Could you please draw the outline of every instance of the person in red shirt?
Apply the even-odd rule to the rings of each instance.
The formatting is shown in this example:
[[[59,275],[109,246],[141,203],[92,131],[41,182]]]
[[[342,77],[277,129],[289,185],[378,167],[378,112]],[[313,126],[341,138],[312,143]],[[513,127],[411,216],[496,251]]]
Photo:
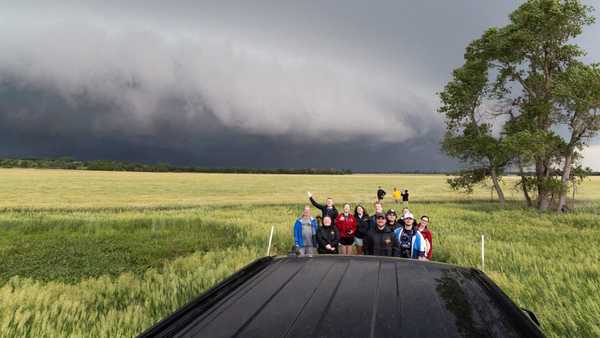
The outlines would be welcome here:
[[[343,255],[351,255],[356,232],[357,228],[357,224],[356,220],[354,216],[350,211],[350,207],[349,203],[344,205],[343,213],[340,213],[337,218],[335,224],[339,230],[340,238],[340,243],[342,248],[341,253]]]
[[[432,256],[432,234],[428,227],[429,223],[429,217],[425,215],[421,217],[420,222],[417,227],[425,239],[427,243],[426,244],[426,250],[425,257],[429,260],[431,260]]]

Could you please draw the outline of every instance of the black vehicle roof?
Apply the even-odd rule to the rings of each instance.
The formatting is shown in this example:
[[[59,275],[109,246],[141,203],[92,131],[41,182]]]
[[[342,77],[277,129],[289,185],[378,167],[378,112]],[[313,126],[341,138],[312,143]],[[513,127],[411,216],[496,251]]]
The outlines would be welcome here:
[[[143,336],[210,337],[537,337],[544,337],[537,327],[491,280],[479,271],[445,264],[386,257],[352,256],[317,256],[302,258],[296,257],[264,258],[253,263],[150,329]]]

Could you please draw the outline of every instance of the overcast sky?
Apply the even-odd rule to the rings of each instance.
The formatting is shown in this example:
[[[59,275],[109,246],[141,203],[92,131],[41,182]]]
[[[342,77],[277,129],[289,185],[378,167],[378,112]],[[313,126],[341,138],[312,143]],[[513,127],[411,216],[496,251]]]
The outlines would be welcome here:
[[[490,26],[501,26],[521,1],[363,1],[359,0],[293,1],[272,0],[268,1],[136,1],[0,2],[0,157],[21,156],[72,156],[84,159],[116,159],[217,167],[300,167],[349,168],[355,170],[435,170],[453,168],[456,164],[438,152],[443,128],[436,95],[449,79],[452,69],[461,65],[464,47]],[[588,28],[579,42],[588,52],[587,61],[600,61],[600,24]],[[593,146],[586,152],[586,163],[600,170],[600,145]],[[585,2],[600,9],[600,0]]]

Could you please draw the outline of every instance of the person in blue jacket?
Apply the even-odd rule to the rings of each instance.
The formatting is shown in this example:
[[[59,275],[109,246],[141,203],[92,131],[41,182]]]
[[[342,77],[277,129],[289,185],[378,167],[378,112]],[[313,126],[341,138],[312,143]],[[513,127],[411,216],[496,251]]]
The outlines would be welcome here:
[[[394,230],[394,235],[395,241],[393,250],[394,256],[399,257],[423,260],[426,260],[425,255],[426,244],[423,236],[414,225],[414,217],[412,213],[408,213],[403,216],[404,222],[404,226]]]
[[[311,216],[311,210],[309,206],[305,206],[302,215],[295,221],[293,232],[296,251],[299,256],[311,256],[317,253],[317,239],[316,237],[318,228],[316,219]]]

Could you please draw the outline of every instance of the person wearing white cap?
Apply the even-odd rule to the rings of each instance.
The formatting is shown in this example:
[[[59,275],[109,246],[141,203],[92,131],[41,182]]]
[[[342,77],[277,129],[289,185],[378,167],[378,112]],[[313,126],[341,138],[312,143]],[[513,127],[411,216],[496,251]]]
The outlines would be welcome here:
[[[404,214],[403,218],[404,222],[404,227],[399,227],[394,232],[395,241],[394,246],[394,256],[422,260],[426,260],[425,255],[426,244],[423,236],[414,226],[414,217],[411,212]]]

